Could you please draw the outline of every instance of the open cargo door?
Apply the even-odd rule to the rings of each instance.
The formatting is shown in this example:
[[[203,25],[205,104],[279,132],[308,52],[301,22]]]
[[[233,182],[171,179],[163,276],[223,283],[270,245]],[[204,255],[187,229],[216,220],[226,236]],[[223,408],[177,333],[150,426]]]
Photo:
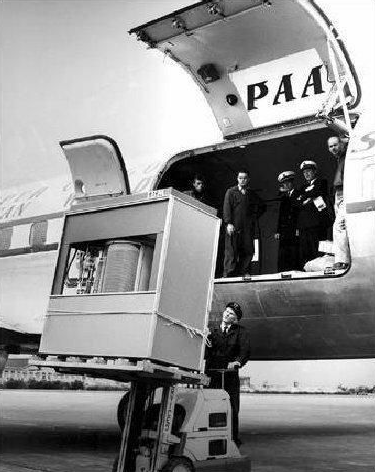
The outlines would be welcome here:
[[[74,195],[76,199],[82,199],[97,198],[101,196],[129,194],[130,192],[128,177],[125,165],[119,149],[115,141],[108,137],[100,135],[59,142],[61,147],[69,164],[74,187]]]
[[[360,91],[354,68],[350,62],[344,46],[324,14],[313,1],[301,0],[220,0],[211,2],[203,1],[133,29],[129,33],[136,33],[138,39],[159,50],[180,64],[192,77],[202,90],[225,138],[232,138],[243,132],[287,121],[314,116],[321,112],[325,114],[342,106],[356,107],[360,97]]]

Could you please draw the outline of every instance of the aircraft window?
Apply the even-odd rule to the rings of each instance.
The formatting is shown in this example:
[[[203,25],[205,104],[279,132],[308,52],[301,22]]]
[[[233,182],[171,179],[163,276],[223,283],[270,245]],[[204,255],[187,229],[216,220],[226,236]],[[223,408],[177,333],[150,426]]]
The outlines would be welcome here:
[[[209,414],[209,426],[210,428],[214,428],[225,427],[227,424],[227,415],[224,411],[224,413],[213,413]]]
[[[210,440],[209,443],[209,456],[214,456],[225,455],[227,452],[227,441],[224,439],[219,439],[217,440]]]
[[[13,227],[8,227],[0,229],[0,250],[6,250],[10,248],[11,240],[13,233]]]
[[[29,245],[32,247],[40,247],[44,245],[45,245],[47,237],[48,222],[45,220],[44,221],[36,222],[31,225],[29,237]]]

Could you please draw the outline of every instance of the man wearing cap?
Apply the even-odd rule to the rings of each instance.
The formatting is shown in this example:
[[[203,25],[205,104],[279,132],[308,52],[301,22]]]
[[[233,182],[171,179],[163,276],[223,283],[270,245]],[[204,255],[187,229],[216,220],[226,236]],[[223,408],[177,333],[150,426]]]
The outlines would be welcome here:
[[[302,171],[305,179],[305,183],[299,191],[299,195],[297,200],[299,204],[299,211],[297,225],[300,242],[299,249],[300,260],[302,267],[309,261],[314,259],[319,256],[319,239],[327,239],[327,230],[332,221],[330,214],[328,201],[327,182],[325,179],[321,179],[317,177],[317,164],[311,160],[306,160],[301,163],[300,168]]]
[[[298,195],[294,185],[295,173],[292,171],[284,171],[278,175],[279,190],[281,195],[280,200],[279,215],[277,231],[274,238],[279,241],[278,262],[278,270],[280,272],[299,269],[299,253],[298,255],[299,241],[297,228],[298,208],[297,199]]]
[[[250,355],[250,351],[249,336],[244,327],[238,324],[242,316],[242,311],[240,305],[235,302],[231,302],[226,305],[220,325],[213,327],[208,337],[209,345],[206,349],[205,355],[206,361],[206,373],[211,379],[209,388],[225,389],[229,395],[232,409],[232,429],[233,439],[238,446],[240,442],[238,435],[238,419],[240,403],[240,385],[238,369],[244,366],[249,359]]]
[[[346,152],[346,144],[343,139],[337,136],[331,136],[327,142],[329,152],[337,159],[337,168],[333,183],[335,194],[335,220],[333,226],[333,238],[335,258],[334,269],[344,269],[348,268],[350,261],[350,253],[348,237],[346,227],[346,216],[345,205],[343,197],[343,188],[344,172]]]
[[[251,273],[251,263],[254,252],[254,237],[256,228],[257,220],[264,212],[266,207],[263,201],[254,191],[249,188],[249,172],[244,169],[237,172],[237,185],[229,188],[225,194],[223,210],[223,219],[225,227],[225,245],[224,268],[224,277],[247,275]]]

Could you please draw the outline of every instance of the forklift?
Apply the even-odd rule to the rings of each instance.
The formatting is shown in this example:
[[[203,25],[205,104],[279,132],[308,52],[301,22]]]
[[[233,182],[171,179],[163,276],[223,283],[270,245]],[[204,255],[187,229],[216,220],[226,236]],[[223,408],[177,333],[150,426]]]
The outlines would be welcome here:
[[[148,384],[151,391],[148,396],[147,389],[140,388],[146,400],[143,418],[137,423],[139,427],[138,432],[135,427],[132,431],[136,437],[135,472],[150,472],[154,470],[172,471],[176,470],[185,471],[191,471],[203,469],[227,470],[228,466],[240,471],[250,471],[251,467],[249,458],[242,456],[232,438],[231,407],[228,394],[222,389],[216,389],[202,388],[209,379],[202,377],[200,383],[188,386],[174,385],[165,385],[158,387]],[[124,408],[119,408],[120,418],[123,413],[125,422],[119,422],[123,433],[126,425],[131,425],[131,415],[133,410],[130,406],[136,387],[124,396],[121,402]],[[122,448],[119,457],[125,457],[126,463],[126,453]],[[132,439],[128,436],[127,445],[132,444]]]
[[[242,456],[232,437],[231,410],[229,395],[222,389],[209,389],[209,377],[202,373],[192,372],[170,366],[163,366],[148,360],[126,361],[120,359],[113,362],[95,358],[91,359],[61,358],[50,356],[45,359],[33,360],[32,365],[54,368],[57,372],[85,375],[97,378],[105,378],[130,383],[130,387],[121,400],[118,407],[118,421],[122,432],[120,451],[113,465],[112,472],[192,472],[201,470],[210,471],[227,471],[230,467],[239,472],[251,472],[251,462],[249,456]]]

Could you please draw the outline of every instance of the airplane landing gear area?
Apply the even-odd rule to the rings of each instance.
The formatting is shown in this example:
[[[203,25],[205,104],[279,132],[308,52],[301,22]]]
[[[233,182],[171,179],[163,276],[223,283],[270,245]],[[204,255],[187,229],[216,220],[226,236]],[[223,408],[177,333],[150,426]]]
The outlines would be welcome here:
[[[113,466],[113,472],[192,472],[200,470],[220,472],[232,468],[239,472],[250,472],[251,466],[249,458],[241,455],[231,436],[231,408],[228,394],[223,390],[204,388],[209,383],[206,375],[174,367],[161,366],[148,360],[144,360],[115,366],[104,362],[96,363],[82,359],[61,361],[49,358],[45,361],[33,361],[33,365],[51,367],[61,372],[72,373],[88,373],[93,376],[131,382],[131,387],[121,400],[118,407],[118,419],[122,434],[121,444],[119,454]]]

